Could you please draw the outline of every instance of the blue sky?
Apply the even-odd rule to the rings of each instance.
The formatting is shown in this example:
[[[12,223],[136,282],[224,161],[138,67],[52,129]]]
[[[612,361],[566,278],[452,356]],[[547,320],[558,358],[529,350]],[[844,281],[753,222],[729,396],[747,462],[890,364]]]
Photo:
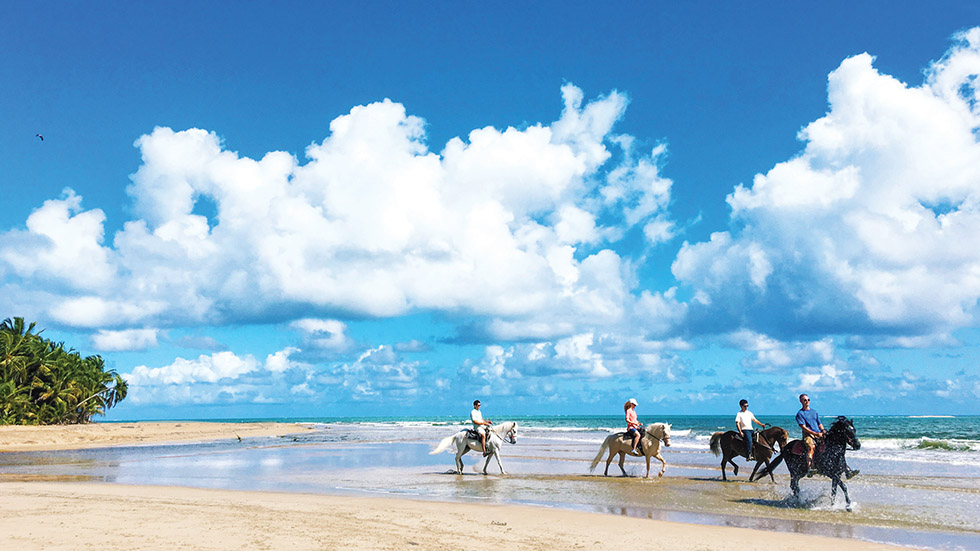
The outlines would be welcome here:
[[[980,388],[980,251],[975,244],[980,225],[979,8],[968,2],[703,5],[604,6],[573,2],[518,5],[257,3],[14,3],[0,22],[0,317],[23,316],[84,354],[99,354],[130,382],[130,395],[109,419],[365,415],[464,415],[476,397],[490,414],[618,414],[625,398],[638,398],[641,416],[731,413],[745,396],[757,413],[793,413],[803,391],[824,414],[976,414]]]

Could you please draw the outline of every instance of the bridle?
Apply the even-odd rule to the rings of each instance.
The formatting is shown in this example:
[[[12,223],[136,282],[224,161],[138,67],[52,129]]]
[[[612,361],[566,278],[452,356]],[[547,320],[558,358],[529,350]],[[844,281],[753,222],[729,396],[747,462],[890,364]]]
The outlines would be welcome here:
[[[831,430],[827,432],[827,437],[831,436],[831,432],[835,432],[843,436],[845,448],[849,446],[851,450],[856,450],[860,449],[860,444],[856,434],[856,430],[851,422],[845,418],[840,418],[832,425]]]
[[[506,433],[502,435],[498,434],[502,440],[510,444],[517,444],[517,426],[515,423]]]
[[[668,430],[666,425],[664,425],[663,432],[663,436],[658,436],[650,431],[646,431],[645,430],[646,434],[651,434],[652,436],[665,444],[665,446],[670,447],[670,438]]]
[[[779,442],[771,442],[766,438],[765,434],[765,430],[772,428],[771,426],[758,432],[757,441],[761,441],[763,447],[773,452],[776,452],[774,445]]]

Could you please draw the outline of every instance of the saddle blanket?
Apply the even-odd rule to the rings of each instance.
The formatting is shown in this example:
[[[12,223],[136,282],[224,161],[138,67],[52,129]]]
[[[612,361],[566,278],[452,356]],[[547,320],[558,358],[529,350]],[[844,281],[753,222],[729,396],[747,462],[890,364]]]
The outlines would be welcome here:
[[[805,444],[802,440],[794,440],[789,448],[791,454],[796,455],[807,455],[807,448]],[[824,453],[825,448],[825,442],[818,442],[816,448],[816,454]]]

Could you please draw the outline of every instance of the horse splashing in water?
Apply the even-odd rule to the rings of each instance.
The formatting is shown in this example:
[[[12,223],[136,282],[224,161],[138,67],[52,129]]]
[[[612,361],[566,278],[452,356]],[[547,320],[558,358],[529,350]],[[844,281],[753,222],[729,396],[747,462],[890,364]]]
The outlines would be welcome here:
[[[856,430],[851,420],[841,415],[831,426],[822,442],[818,441],[812,467],[817,473],[831,478],[831,504],[835,501],[838,485],[843,491],[846,502],[847,510],[851,511],[851,504],[846,485],[840,477],[845,471],[845,451],[848,446],[857,451],[862,446],[856,435]],[[784,460],[791,475],[790,486],[797,500],[800,493],[799,480],[808,474],[806,447],[802,440],[794,440],[782,447],[779,456],[759,474],[760,478],[771,472]]]
[[[733,474],[737,476],[740,468],[732,459],[736,457],[745,457],[745,440],[737,431],[715,432],[710,439],[710,449],[717,456],[722,455],[721,467],[723,480],[727,482],[726,463],[731,463],[733,467]],[[780,450],[787,442],[789,437],[787,431],[780,427],[771,427],[758,432],[753,449],[753,453],[756,464],[749,478],[750,482],[754,480],[756,473],[764,463],[768,466],[774,451],[774,446],[778,445]],[[769,474],[771,479],[775,483],[771,470]]]
[[[655,423],[647,426],[639,443],[646,461],[646,475],[648,479],[650,472],[650,461],[651,457],[661,460],[662,468],[658,475],[662,477],[666,469],[666,462],[660,454],[660,446],[662,441],[665,446],[670,447],[670,425],[665,423]],[[625,433],[621,432],[609,435],[603,442],[598,453],[593,460],[589,468],[590,472],[594,471],[604,453],[608,450],[609,454],[606,463],[604,475],[608,477],[608,469],[614,457],[618,454],[619,458],[618,464],[624,477],[626,474],[624,467],[625,454],[633,455],[631,440],[625,438]]]
[[[495,458],[501,473],[506,474],[501,462],[499,452],[504,440],[511,444],[516,444],[518,422],[509,421],[491,426],[487,433],[486,445],[487,457],[483,470],[483,474],[488,474],[487,471],[491,458]],[[467,430],[462,430],[442,440],[429,454],[437,454],[449,449],[451,444],[455,444],[456,448],[455,462],[457,474],[463,474],[463,467],[462,456],[472,449],[481,453],[481,442],[479,438],[468,437]]]

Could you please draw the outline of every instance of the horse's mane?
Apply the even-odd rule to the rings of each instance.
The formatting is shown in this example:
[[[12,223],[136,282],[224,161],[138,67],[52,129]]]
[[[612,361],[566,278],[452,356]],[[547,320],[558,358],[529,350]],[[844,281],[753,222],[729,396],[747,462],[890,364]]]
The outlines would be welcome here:
[[[511,421],[505,421],[492,426],[491,431],[501,437],[508,432],[517,426],[517,422]]]
[[[831,426],[828,432],[838,432],[846,429],[846,425],[852,425],[852,422],[845,416],[838,416]]]
[[[669,429],[669,424],[664,422],[660,422],[656,423],[651,423],[647,425],[646,432],[650,432],[655,430],[659,428],[662,433],[667,434]]]
[[[764,431],[760,431],[764,433],[768,432],[772,432],[784,436],[787,440],[789,437],[789,433],[783,428],[778,426],[774,426],[763,430]]]

